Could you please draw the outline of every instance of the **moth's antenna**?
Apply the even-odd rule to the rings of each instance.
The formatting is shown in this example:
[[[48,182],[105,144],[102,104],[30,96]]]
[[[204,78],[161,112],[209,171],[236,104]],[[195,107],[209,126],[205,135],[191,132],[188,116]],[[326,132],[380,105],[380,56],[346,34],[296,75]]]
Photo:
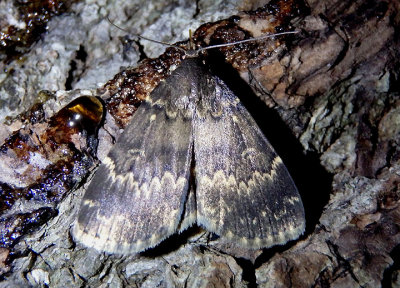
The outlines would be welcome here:
[[[265,39],[283,35],[292,34],[296,34],[300,32],[298,31],[286,31],[288,32],[284,32],[269,34],[261,36],[248,39],[237,41],[229,43],[218,44],[205,47],[202,47],[198,49],[198,52],[210,49],[223,47],[235,45],[248,42],[263,40]]]
[[[108,16],[107,14],[106,18],[110,24],[119,29],[138,38],[155,43],[170,47],[173,47],[178,49],[186,53],[186,50],[179,46],[168,43],[165,42],[152,39],[146,37],[141,35],[132,33],[129,31],[120,27],[112,22]]]
[[[192,35],[192,31],[193,30],[189,29],[189,50],[193,51],[194,49],[195,51],[195,46]]]
[[[269,34],[261,36],[243,40],[233,42],[214,45],[198,48],[200,49],[195,50],[195,45],[192,36],[192,32],[189,28],[189,49],[187,50],[179,46],[164,42],[148,38],[144,36],[137,34],[133,34],[129,31],[120,27],[112,22],[107,14],[106,18],[110,24],[119,29],[127,33],[144,40],[159,44],[170,47],[173,47],[180,50],[184,52],[187,56],[196,55],[200,52],[203,51],[216,48],[231,46],[243,43],[262,40],[273,37],[291,34],[296,34],[300,31],[291,31]]]

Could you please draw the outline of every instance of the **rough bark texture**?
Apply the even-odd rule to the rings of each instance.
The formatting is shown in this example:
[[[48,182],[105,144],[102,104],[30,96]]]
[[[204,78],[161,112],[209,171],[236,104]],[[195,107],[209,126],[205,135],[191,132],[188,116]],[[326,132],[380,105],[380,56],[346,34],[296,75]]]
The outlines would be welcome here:
[[[288,167],[303,198],[307,220],[307,229],[302,238],[283,246],[257,251],[244,251],[222,244],[210,234],[195,227],[167,240],[158,247],[138,255],[123,256],[107,255],[75,244],[69,232],[88,179],[86,175],[96,160],[92,154],[96,145],[75,137],[71,140],[79,149],[72,149],[67,156],[85,163],[68,178],[68,185],[77,189],[70,191],[61,184],[55,195],[53,189],[45,195],[35,194],[12,203],[6,199],[1,221],[15,226],[0,227],[4,231],[13,231],[12,235],[2,234],[4,247],[0,249],[1,287],[27,286],[52,287],[213,287],[400,287],[400,108],[399,73],[400,45],[398,36],[400,1],[307,1],[300,14],[292,19],[292,26],[302,32],[281,50],[274,50],[266,61],[255,62],[246,70],[236,63],[232,64],[257,96],[245,100],[259,124]],[[20,114],[33,105],[41,104],[39,121],[36,114],[10,120],[0,130],[2,141],[25,124],[25,135],[35,134],[40,141],[42,136],[37,131],[49,131],[40,119],[59,119],[56,113],[71,100],[83,95],[97,95],[96,88],[113,78],[122,66],[135,65],[143,48],[132,41],[116,37],[123,34],[105,20],[105,15],[133,33],[141,32],[150,38],[172,42],[188,38],[182,35],[190,28],[196,28],[204,23],[227,18],[244,9],[253,9],[266,3],[198,1],[196,5],[193,1],[141,3],[113,2],[95,3],[89,1],[72,4],[68,13],[56,16],[48,23],[48,30],[24,55],[24,60],[3,62],[0,88],[2,119]],[[105,129],[99,129],[97,158],[102,159],[111,146],[112,137],[122,125],[107,113]],[[144,48],[149,57],[158,57],[164,48],[157,45],[149,45]],[[56,91],[38,102],[38,92],[45,89]],[[3,185],[2,194],[15,195]],[[61,146],[48,152],[72,148]],[[32,199],[48,204],[32,204]],[[16,144],[7,140],[4,147]],[[33,230],[26,222],[35,224]],[[10,4],[4,0],[2,8]],[[22,184],[16,179],[12,185]],[[224,54],[230,64],[229,54]],[[106,85],[108,93],[113,89]]]

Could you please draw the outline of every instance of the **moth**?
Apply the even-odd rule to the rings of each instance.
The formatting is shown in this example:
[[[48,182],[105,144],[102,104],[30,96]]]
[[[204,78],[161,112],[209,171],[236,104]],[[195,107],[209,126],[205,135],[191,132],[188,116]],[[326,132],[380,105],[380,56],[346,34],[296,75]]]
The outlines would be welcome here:
[[[122,254],[137,253],[155,246],[168,237],[196,224],[220,236],[222,240],[247,248],[256,249],[285,243],[298,237],[303,233],[305,225],[303,205],[297,189],[285,166],[249,113],[229,87],[203,64],[199,58],[187,56],[165,81],[161,82],[141,105],[124,131],[98,169],[85,193],[73,230],[74,238],[83,244],[101,251]]]

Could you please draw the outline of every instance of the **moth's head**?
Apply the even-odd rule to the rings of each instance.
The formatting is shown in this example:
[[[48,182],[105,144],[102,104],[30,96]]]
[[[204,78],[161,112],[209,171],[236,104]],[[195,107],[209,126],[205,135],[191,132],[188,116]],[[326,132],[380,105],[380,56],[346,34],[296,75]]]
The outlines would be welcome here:
[[[185,57],[183,58],[193,58],[197,57],[201,54],[206,53],[207,50],[238,45],[244,43],[250,42],[263,41],[270,38],[291,34],[295,34],[300,31],[285,31],[283,32],[266,34],[261,36],[247,39],[214,45],[211,45],[203,47],[197,47],[194,40],[192,36],[192,32],[189,28],[189,40],[184,42],[180,42],[175,44],[172,44],[148,38],[144,36],[138,34],[134,34],[135,37],[155,43],[177,49],[184,53]],[[107,17],[110,24],[116,27],[121,30],[131,34],[129,31],[120,27],[115,24]]]

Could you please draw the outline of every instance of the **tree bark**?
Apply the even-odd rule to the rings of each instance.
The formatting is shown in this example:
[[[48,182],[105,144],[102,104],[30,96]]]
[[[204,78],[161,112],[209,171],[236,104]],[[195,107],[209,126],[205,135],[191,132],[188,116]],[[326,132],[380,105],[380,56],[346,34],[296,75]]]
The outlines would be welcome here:
[[[125,68],[118,74],[121,66],[134,65],[142,56],[157,57],[165,50],[161,46],[131,40],[107,22],[106,15],[122,28],[170,43],[187,38],[186,31],[206,23],[238,15],[240,10],[254,10],[266,3],[219,2],[176,3],[172,1],[163,3],[108,3],[76,2],[70,6],[68,12],[55,17],[47,24],[48,31],[25,52],[23,62],[3,57],[1,81],[2,119],[8,116],[14,117],[1,127],[2,151],[2,215],[0,228],[3,242],[0,249],[2,280],[3,286],[95,287],[106,285],[114,287],[287,287],[400,287],[400,190],[400,153],[399,40],[398,36],[400,1],[274,1],[282,4],[277,15],[285,15],[285,21],[278,17],[285,29],[297,29],[300,33],[274,44],[268,54],[260,53],[259,45],[236,54],[223,50],[219,55],[235,69],[255,95],[243,100],[288,168],[301,194],[306,214],[306,231],[300,239],[281,246],[253,251],[238,249],[222,243],[211,234],[197,227],[171,237],[155,248],[136,255],[111,255],[86,248],[75,242],[69,233],[83,194],[96,163],[106,155],[120,129],[126,125],[141,99],[149,92],[143,83],[156,83],[169,75],[156,74],[149,65],[139,71],[153,71],[144,78],[135,78],[143,90],[122,83],[137,72],[136,68]],[[75,170],[69,177],[54,177],[57,189],[18,198],[24,189],[43,176],[40,167],[32,168],[32,160],[17,164],[10,155],[11,147],[23,145],[17,157],[35,154],[36,150],[24,150],[44,141],[44,135],[61,129],[68,114],[61,107],[80,96],[101,96],[106,102],[106,124],[97,119],[84,123],[80,130],[67,135],[76,148],[63,155],[70,145],[39,149],[43,154],[63,157],[64,164],[51,167]],[[81,162],[79,170],[64,163],[72,160]],[[132,90],[137,94],[127,102],[123,98],[125,91],[130,98]],[[282,7],[290,7],[297,12],[283,14]],[[211,24],[224,27],[232,22],[226,21]],[[28,145],[20,139],[36,139]],[[93,125],[100,128],[97,134],[91,130]],[[202,31],[207,35],[211,29],[206,26]],[[40,159],[40,166],[50,159]]]

